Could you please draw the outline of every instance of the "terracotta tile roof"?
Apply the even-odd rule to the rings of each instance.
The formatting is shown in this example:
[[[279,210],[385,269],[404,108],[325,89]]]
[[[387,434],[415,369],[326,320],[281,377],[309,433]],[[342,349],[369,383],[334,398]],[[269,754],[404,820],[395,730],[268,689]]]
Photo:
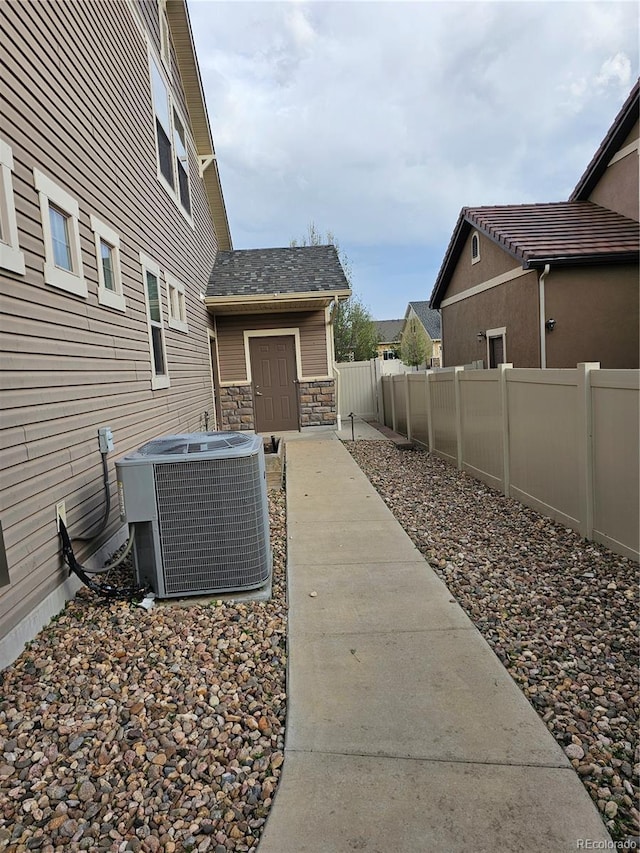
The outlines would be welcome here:
[[[206,296],[254,296],[265,294],[345,292],[350,289],[334,245],[317,246],[240,250],[218,252],[209,280]]]
[[[471,230],[476,229],[492,240],[521,263],[523,268],[543,267],[547,263],[554,265],[580,265],[614,263],[637,263],[640,249],[640,227],[638,222],[587,201],[575,201],[534,204],[463,208],[448,247],[432,293],[430,304],[432,308],[439,308],[453,271]]]

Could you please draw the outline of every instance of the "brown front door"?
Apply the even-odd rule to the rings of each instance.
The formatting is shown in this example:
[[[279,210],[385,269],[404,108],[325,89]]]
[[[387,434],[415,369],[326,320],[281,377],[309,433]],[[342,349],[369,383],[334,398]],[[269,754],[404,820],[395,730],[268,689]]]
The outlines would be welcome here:
[[[254,399],[255,425],[256,432],[270,432],[299,429],[297,397],[295,345],[293,336],[269,337],[250,338],[250,354]]]

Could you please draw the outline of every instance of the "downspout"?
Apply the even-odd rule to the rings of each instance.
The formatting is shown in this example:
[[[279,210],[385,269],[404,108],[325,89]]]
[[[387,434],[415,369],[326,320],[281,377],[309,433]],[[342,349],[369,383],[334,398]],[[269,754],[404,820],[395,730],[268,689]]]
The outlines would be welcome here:
[[[539,277],[539,320],[540,342],[540,367],[546,369],[546,330],[545,323],[546,319],[545,302],[545,290],[544,286],[546,277],[550,271],[550,265],[546,263],[543,271]]]

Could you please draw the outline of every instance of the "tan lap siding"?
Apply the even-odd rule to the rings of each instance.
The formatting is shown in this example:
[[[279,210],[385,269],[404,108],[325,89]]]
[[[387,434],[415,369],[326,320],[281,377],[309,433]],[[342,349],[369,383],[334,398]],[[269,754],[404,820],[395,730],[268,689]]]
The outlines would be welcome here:
[[[4,635],[68,575],[60,563],[54,504],[64,499],[71,533],[81,534],[91,530],[100,519],[104,505],[97,431],[100,426],[111,426],[117,448],[108,457],[112,512],[103,541],[119,528],[114,460],[158,434],[202,428],[205,412],[213,409],[207,333],[212,324],[198,295],[205,290],[217,246],[203,183],[199,178],[195,153],[190,149],[192,227],[157,178],[156,154],[146,47],[127,3],[0,4],[0,28],[11,49],[3,51],[0,137],[11,146],[14,160],[13,182],[20,247],[25,256],[26,275],[1,274],[0,372],[2,475],[0,510],[9,567],[10,585],[0,588],[0,636]],[[32,169],[40,169],[78,202],[83,271],[89,294],[82,299],[43,282],[44,247],[40,208]],[[161,268],[161,291],[170,388],[153,392],[140,251],[151,257]],[[98,303],[96,249],[90,223],[91,213],[119,235],[125,314]],[[184,285],[189,332],[185,334],[169,328],[165,270]],[[81,559],[89,553],[86,546],[76,549]],[[184,104],[181,92],[175,92],[178,105]]]
[[[327,376],[327,353],[325,315],[324,309],[313,312],[266,313],[262,315],[249,315],[245,314],[216,317],[216,325],[221,378],[222,383],[239,382],[246,382],[247,378],[244,343],[244,332],[274,329],[299,329],[302,364],[302,378]]]

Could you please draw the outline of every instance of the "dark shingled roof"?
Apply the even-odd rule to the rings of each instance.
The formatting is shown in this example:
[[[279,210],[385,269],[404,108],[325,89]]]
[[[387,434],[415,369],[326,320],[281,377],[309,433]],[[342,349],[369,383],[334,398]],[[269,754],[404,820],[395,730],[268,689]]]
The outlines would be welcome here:
[[[225,251],[218,253],[209,280],[206,296],[209,297],[318,292],[323,293],[349,290],[349,286],[334,245]]]
[[[434,287],[430,304],[438,308],[471,229],[476,229],[493,241],[519,261],[524,269],[541,268],[547,263],[554,265],[580,265],[604,263],[637,263],[640,246],[640,230],[638,222],[587,201],[468,208],[462,209]]]
[[[377,334],[380,342],[383,343],[399,341],[404,321],[401,319],[392,319],[390,320],[384,320],[374,321]]]
[[[429,301],[413,301],[408,303],[407,316],[411,307],[418,317],[429,336],[433,340],[441,340],[441,321],[440,312],[429,307]]]

